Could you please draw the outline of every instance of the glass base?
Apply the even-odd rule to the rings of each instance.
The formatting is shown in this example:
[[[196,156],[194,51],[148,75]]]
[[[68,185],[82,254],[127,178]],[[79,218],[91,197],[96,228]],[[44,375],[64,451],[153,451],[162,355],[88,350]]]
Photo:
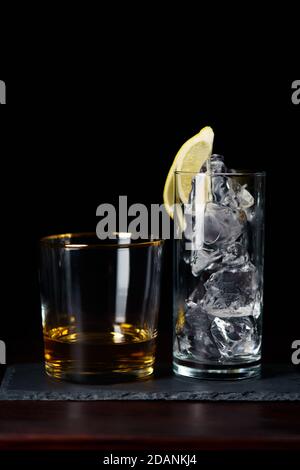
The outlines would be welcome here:
[[[193,364],[189,361],[186,361],[174,359],[173,366],[174,373],[179,376],[184,376],[198,379],[227,380],[235,380],[246,379],[259,376],[261,371],[261,366],[260,362],[249,363],[232,365],[221,365],[217,364],[215,365]]]
[[[64,381],[85,384],[106,384],[124,382],[135,380],[143,379],[149,376],[153,373],[153,367],[151,366],[138,369],[133,369],[125,371],[105,371],[101,372],[91,371],[88,372],[80,370],[76,370],[66,367],[59,367],[61,368],[54,367],[50,362],[45,362],[46,374],[52,378]]]

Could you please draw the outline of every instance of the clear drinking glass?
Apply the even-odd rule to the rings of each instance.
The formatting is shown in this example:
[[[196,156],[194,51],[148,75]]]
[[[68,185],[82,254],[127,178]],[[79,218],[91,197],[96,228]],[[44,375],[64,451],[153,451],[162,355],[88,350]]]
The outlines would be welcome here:
[[[55,378],[81,382],[95,382],[106,379],[121,379],[140,378],[150,375],[153,371],[157,330],[157,319],[159,304],[163,240],[132,241],[127,233],[114,234],[117,238],[103,241],[98,239],[95,234],[84,233],[58,235],[43,238],[40,243],[41,253],[40,283],[41,289],[41,302],[45,352],[45,363],[47,374]]]
[[[177,171],[175,175],[175,210],[177,222],[177,238],[182,232],[182,238],[175,240],[174,259],[174,335],[173,366],[176,374],[199,378],[247,378],[258,374],[260,370],[262,326],[263,284],[264,205],[265,174],[252,172],[208,173],[191,174]],[[182,190],[190,185],[190,192]],[[191,194],[187,201],[186,193]]]

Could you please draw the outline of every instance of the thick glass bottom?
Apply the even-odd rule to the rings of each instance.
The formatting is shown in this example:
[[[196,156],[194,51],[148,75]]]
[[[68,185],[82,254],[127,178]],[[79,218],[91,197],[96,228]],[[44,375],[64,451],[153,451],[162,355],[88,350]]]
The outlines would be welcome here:
[[[87,384],[115,383],[146,378],[153,373],[153,368],[152,366],[135,369],[115,371],[105,371],[101,372],[97,371],[85,371],[71,368],[66,365],[65,367],[62,366],[58,368],[54,367],[52,363],[46,362],[45,367],[47,375],[53,378],[60,380],[78,383]]]
[[[176,375],[189,377],[198,379],[227,380],[233,380],[246,379],[259,376],[261,371],[261,365],[259,361],[249,363],[229,365],[211,364],[207,365],[203,364],[193,363],[189,361],[180,360],[175,358],[173,365],[173,369]]]

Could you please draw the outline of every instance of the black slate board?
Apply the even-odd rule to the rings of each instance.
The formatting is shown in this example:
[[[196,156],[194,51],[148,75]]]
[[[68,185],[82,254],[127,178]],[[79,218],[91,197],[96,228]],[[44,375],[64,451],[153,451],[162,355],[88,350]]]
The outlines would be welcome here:
[[[180,378],[173,375],[167,369],[159,368],[155,375],[147,380],[114,384],[88,385],[75,384],[57,381],[46,376],[42,364],[21,364],[8,367],[0,388],[0,400],[73,400],[77,401],[114,400],[187,400],[222,401],[300,401],[300,375],[299,370],[292,366],[264,366],[262,376],[258,378],[236,381],[222,381],[200,380],[185,378]]]

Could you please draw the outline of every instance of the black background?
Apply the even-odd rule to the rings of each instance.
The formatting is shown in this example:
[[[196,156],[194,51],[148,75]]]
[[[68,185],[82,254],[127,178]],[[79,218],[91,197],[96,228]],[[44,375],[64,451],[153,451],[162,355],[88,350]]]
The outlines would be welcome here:
[[[159,62],[138,56],[131,60],[112,58],[109,63],[100,57],[94,67],[86,67],[81,63],[69,67],[67,53],[54,70],[36,62],[34,69],[19,71],[0,68],[0,78],[7,83],[7,107],[1,107],[1,214],[2,218],[1,269],[2,296],[0,338],[6,341],[8,363],[35,352],[40,355],[42,346],[37,271],[37,248],[39,238],[46,234],[96,229],[96,207],[103,202],[116,203],[119,195],[128,195],[129,203],[161,203],[164,181],[175,154],[182,143],[206,125],[211,125],[215,132],[214,151],[224,154],[228,165],[267,171],[264,342],[264,357],[266,361],[291,363],[291,342],[300,337],[299,288],[299,176],[298,172],[300,107],[291,103],[291,83],[298,76],[283,79],[271,74],[250,76],[242,73],[217,75],[204,68],[184,64],[181,58],[171,66],[167,60]],[[160,317],[160,339],[171,348],[171,292],[172,270],[171,244],[167,242]]]

